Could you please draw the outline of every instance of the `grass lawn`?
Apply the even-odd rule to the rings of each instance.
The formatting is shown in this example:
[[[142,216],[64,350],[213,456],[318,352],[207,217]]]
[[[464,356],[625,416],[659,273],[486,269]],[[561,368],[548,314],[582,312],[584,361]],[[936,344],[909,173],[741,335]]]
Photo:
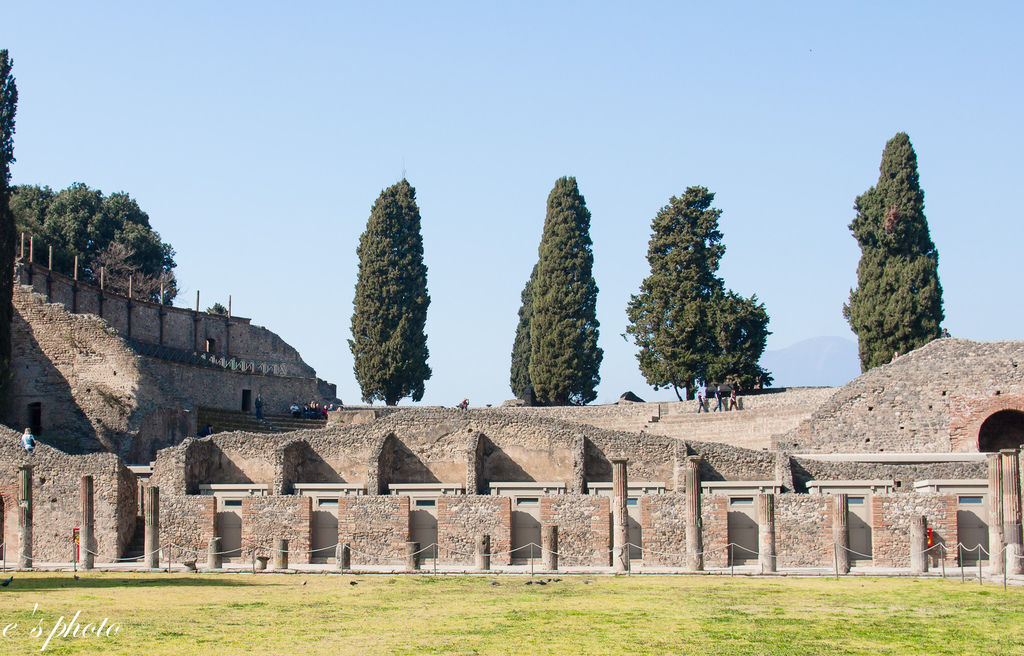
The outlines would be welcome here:
[[[0,654],[52,653],[257,655],[356,654],[808,654],[1024,654],[1024,589],[935,580],[845,578],[840,581],[827,579],[692,577],[565,577],[542,586],[522,577],[278,575],[213,575],[86,573],[79,581],[64,573],[17,573],[11,584],[0,591]],[[78,625],[119,624],[119,630],[111,635],[61,636],[68,621],[80,610]]]

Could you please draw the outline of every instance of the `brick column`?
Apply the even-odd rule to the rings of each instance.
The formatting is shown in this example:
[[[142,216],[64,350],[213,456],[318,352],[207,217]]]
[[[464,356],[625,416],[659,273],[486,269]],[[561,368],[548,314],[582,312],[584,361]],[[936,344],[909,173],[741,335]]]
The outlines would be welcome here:
[[[558,525],[545,525],[541,527],[542,567],[542,568],[551,571],[557,570],[558,566]]]
[[[1001,575],[1004,567],[1004,540],[1003,483],[1001,454],[997,453],[988,454],[988,518],[989,540],[989,568],[990,574]]]
[[[33,505],[31,480],[32,476],[32,465],[23,465],[19,469],[18,520],[19,547],[18,564],[19,569],[31,569],[33,560],[32,553]]]
[[[336,547],[336,569],[339,571],[344,571],[351,568],[351,549],[349,543],[339,543]]]
[[[775,521],[775,494],[758,494],[758,526],[759,540],[758,544],[759,558],[762,573],[776,573]]]
[[[702,571],[704,567],[701,511],[700,456],[687,456],[685,461],[684,486],[686,497],[686,512],[685,521],[686,543],[686,568],[690,571]]]
[[[848,518],[848,494],[837,494],[833,496],[832,513],[832,524],[836,566],[840,573],[848,573],[850,569],[850,564]]]
[[[144,522],[145,526],[144,541],[144,562],[146,567],[152,569],[159,569],[159,490],[157,486],[150,485],[146,487]]]
[[[916,515],[911,517],[910,526],[910,566],[911,574],[922,574],[928,572],[928,563],[927,554],[923,551],[926,547],[925,541],[926,531],[926,518],[922,515]]]
[[[94,563],[93,553],[95,541],[94,537],[93,478],[89,475],[82,475],[81,480],[81,514],[79,540],[81,568],[85,570],[92,570]]]
[[[613,569],[618,572],[629,570],[628,525],[627,505],[628,493],[628,488],[626,467],[627,459],[612,459],[613,483],[612,515],[613,521]]]
[[[1024,563],[1021,559],[1024,554],[1022,550],[1021,519],[1021,482],[1019,464],[1019,451],[1012,449],[1001,450],[1003,486],[1003,506],[1005,553],[1007,573],[1012,575],[1024,573]]]
[[[418,553],[420,546],[418,542],[407,541],[405,544],[405,564],[407,570],[415,570],[419,569],[420,553]]]

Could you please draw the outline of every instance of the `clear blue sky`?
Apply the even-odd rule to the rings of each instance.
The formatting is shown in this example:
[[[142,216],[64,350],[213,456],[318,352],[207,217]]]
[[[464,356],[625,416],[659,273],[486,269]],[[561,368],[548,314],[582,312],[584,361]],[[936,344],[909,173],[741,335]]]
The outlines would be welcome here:
[[[270,3],[29,3],[6,1],[0,12],[0,47],[11,50],[20,94],[13,181],[64,187],[78,180],[107,193],[124,189],[149,213],[153,226],[178,252],[179,305],[191,305],[200,289],[203,308],[232,294],[235,313],[278,332],[350,402],[359,400],[348,345],[358,239],[378,192],[407,174],[421,207],[431,303],[427,327],[432,375],[424,403],[453,405],[467,395],[474,406],[509,399],[508,370],[520,291],[536,259],[547,195],[557,176],[575,175],[591,211],[603,362],[598,401],[612,401],[629,388],[648,400],[674,396],[649,389],[637,370],[633,347],[623,340],[626,302],[648,272],[645,256],[651,219],[670,196],[698,184],[716,192],[727,250],[720,272],[731,289],[763,299],[771,316],[769,349],[825,334],[854,338],[840,312],[854,280],[859,251],[848,230],[854,198],[875,183],[883,144],[898,131],[908,131],[918,154],[931,234],[938,248],[948,328],[954,335],[982,340],[1020,338],[1024,307],[1019,301],[1020,182],[1023,178],[1021,10],[1018,3],[629,3]]]

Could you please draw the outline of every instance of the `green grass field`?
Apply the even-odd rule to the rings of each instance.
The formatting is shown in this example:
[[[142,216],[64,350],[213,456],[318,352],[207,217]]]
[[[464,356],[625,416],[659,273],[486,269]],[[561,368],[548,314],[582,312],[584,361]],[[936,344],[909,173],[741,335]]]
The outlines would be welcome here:
[[[277,575],[210,575],[90,573],[75,581],[71,574],[21,573],[0,594],[0,654],[50,653],[55,654],[553,654],[928,654],[1024,654],[1024,589],[935,580],[845,578],[839,581],[829,579],[694,577],[562,577],[562,581],[528,585],[524,577]],[[79,611],[78,626],[93,625],[87,636],[63,635],[70,619]],[[96,636],[95,630],[105,617],[120,626],[118,632]]]

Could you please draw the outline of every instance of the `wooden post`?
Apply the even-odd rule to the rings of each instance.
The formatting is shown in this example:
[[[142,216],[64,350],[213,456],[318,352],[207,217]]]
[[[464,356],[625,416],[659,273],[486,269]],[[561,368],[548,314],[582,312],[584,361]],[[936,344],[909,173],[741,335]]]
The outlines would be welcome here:
[[[19,544],[18,569],[31,569],[33,562],[32,552],[33,510],[33,502],[31,481],[32,477],[32,465],[22,465],[19,470],[18,521]]]
[[[93,538],[94,533],[93,480],[92,475],[82,475],[81,480],[81,519],[79,537],[79,542],[81,566],[83,570],[92,570],[94,563],[93,546],[95,542]]]
[[[835,494],[833,498],[832,517],[833,539],[835,546],[837,572],[844,574],[849,573],[850,569],[849,537],[848,522],[848,494]]]
[[[25,252],[25,236],[24,232],[21,232],[20,237],[20,254],[19,259],[24,260]]]
[[[543,525],[541,528],[542,564],[542,568],[549,571],[553,571],[558,569],[558,525]]]
[[[74,281],[78,281],[78,271],[79,259],[77,255],[74,258],[74,272],[73,277]]]
[[[926,518],[922,515],[911,516],[910,529],[910,566],[911,574],[918,575],[928,572],[928,564],[927,555],[925,552]]]
[[[616,572],[629,571],[628,522],[627,505],[628,493],[627,470],[627,459],[621,458],[611,458],[613,483],[612,513],[613,525],[613,567]]]
[[[1004,542],[1003,481],[1001,457],[1001,453],[993,453],[988,455],[988,519],[989,541],[989,570],[990,574],[998,573],[1004,570],[1005,555],[1003,550]]]
[[[288,540],[284,539],[275,539],[274,544],[274,553],[273,568],[276,570],[284,570],[288,569]]]
[[[420,554],[419,553],[420,545],[416,542],[408,541],[405,543],[406,565],[406,569],[411,571],[419,569]]]
[[[52,271],[53,267],[52,254],[53,256],[53,248],[51,244],[48,248],[48,269]]]
[[[217,570],[222,568],[221,537],[211,537],[208,543],[208,553],[207,568],[210,570]]]
[[[1009,575],[1017,575],[1024,574],[1024,562],[1022,562],[1022,532],[1021,480],[1020,476],[1018,451],[1014,449],[1006,449],[1001,451],[1002,460],[1004,533],[1006,568]]]
[[[700,456],[687,456],[685,464],[684,479],[687,512],[685,517],[686,547],[686,568],[690,571],[703,571],[704,565],[702,536],[700,466]]]
[[[29,246],[29,263],[34,263],[34,235],[30,235]]]
[[[490,569],[490,535],[484,534],[477,534],[474,539],[475,553],[475,566],[477,570],[485,571]]]
[[[144,547],[144,562],[146,567],[152,569],[159,569],[159,488],[151,485],[146,487],[144,515],[145,520]]]
[[[775,536],[775,494],[758,494],[758,524],[759,542],[758,546],[759,560],[762,573],[775,573],[777,570]]]
[[[339,571],[344,571],[350,569],[351,550],[349,543],[339,543],[336,547],[336,569]]]

